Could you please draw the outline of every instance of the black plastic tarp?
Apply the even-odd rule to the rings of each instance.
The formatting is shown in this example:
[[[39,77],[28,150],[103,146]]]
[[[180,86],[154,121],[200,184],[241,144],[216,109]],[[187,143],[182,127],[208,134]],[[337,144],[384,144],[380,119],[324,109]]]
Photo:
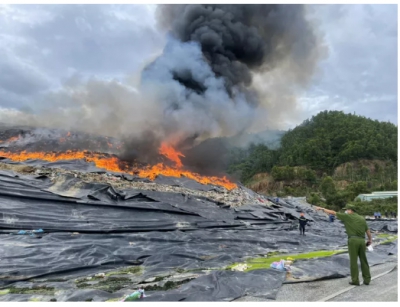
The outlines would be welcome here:
[[[152,292],[146,300],[160,300],[217,301],[232,300],[246,294],[254,296],[273,298],[284,280],[284,273],[270,269],[247,272],[235,272],[224,270],[226,266],[253,257],[261,257],[270,252],[297,253],[319,250],[334,250],[346,248],[347,240],[343,225],[338,221],[330,223],[327,217],[293,201],[280,201],[273,206],[249,205],[236,208],[230,208],[206,198],[174,193],[131,189],[118,191],[107,184],[85,183],[71,175],[58,175],[54,182],[45,176],[23,176],[7,171],[0,171],[0,287],[8,287],[14,283],[41,277],[65,276],[72,278],[95,272],[99,272],[124,266],[141,266],[143,271],[137,284],[142,280],[179,269],[183,270],[216,269],[209,274],[205,274],[173,290]],[[342,277],[348,270],[347,254],[318,260],[324,263],[301,261],[296,262],[294,276],[312,278]],[[302,210],[310,221],[305,237],[299,235],[297,218]],[[93,292],[87,290],[71,291],[64,300],[75,300]],[[393,232],[395,228],[382,221],[373,222],[374,227]],[[20,230],[33,231],[41,228],[44,232],[19,235]],[[393,253],[391,245],[378,252],[385,255]],[[96,291],[103,299],[106,294]],[[112,292],[107,297],[115,297]]]
[[[285,272],[281,272],[276,270],[263,270],[250,271],[246,273],[242,272],[228,271],[216,271],[193,280],[188,283],[183,285],[177,290],[166,291],[155,293],[143,300],[146,301],[231,301],[246,295],[268,299],[274,299],[285,278]]]
[[[315,280],[321,280],[328,279],[345,277],[350,275],[349,267],[350,263],[349,257],[347,253],[335,255],[330,257],[313,259],[311,260],[297,260],[291,273],[292,278],[284,283],[292,283],[296,282],[296,279],[300,281]],[[384,263],[389,260],[388,247],[377,246],[373,252],[367,252],[368,261],[370,266],[372,266]],[[359,266],[359,270],[361,273],[361,269]]]

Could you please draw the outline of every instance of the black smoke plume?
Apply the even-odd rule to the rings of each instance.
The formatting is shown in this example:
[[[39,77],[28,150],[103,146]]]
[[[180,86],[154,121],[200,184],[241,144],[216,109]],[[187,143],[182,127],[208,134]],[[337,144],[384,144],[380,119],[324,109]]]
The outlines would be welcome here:
[[[164,111],[159,127],[160,134],[179,149],[194,147],[187,151],[186,163],[197,168],[203,165],[209,165],[211,155],[206,155],[206,144],[196,150],[196,145],[209,138],[242,134],[253,124],[258,113],[265,103],[252,83],[253,75],[257,74],[266,76],[282,66],[290,82],[294,80],[296,86],[306,84],[312,74],[319,56],[320,41],[314,32],[312,24],[307,20],[305,6],[300,5],[159,5],[157,13],[160,26],[168,31],[170,38],[162,55],[144,69],[142,76],[142,85],[145,91],[159,92],[158,99]],[[213,164],[226,154],[220,145],[218,151],[218,155]],[[215,144],[210,147],[210,151],[216,148]],[[270,91],[275,91],[272,84]],[[282,103],[286,102],[282,96]]]

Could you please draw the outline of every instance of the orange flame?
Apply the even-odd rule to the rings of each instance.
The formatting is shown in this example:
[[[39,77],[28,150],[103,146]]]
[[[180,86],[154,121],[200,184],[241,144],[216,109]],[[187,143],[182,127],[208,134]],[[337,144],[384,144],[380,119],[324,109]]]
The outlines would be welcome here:
[[[20,137],[20,135],[16,136],[15,136],[8,139],[4,141],[5,140],[0,140],[0,143],[5,142],[13,142],[17,141]]]
[[[166,166],[161,163],[156,164],[156,165],[139,170],[139,176],[142,177],[148,178],[153,181],[159,174],[166,176],[173,177],[180,177],[184,176],[206,185],[209,184],[215,185],[222,186],[229,190],[233,189],[237,187],[234,183],[230,182],[225,176],[221,178],[222,177],[208,176],[202,176],[199,174],[184,170],[180,169],[176,169]]]
[[[153,181],[158,175],[162,175],[172,177],[179,177],[184,176],[203,184],[209,184],[222,186],[229,190],[236,188],[236,184],[229,181],[225,176],[221,178],[212,176],[209,177],[205,176],[178,168],[166,166],[161,163],[140,169],[135,168],[127,169],[117,157],[97,153],[93,153],[86,151],[67,151],[62,153],[42,152],[31,152],[23,151],[18,153],[14,153],[0,150],[0,156],[19,162],[31,159],[35,159],[53,162],[60,160],[67,160],[84,159],[89,162],[92,162],[99,168],[105,169],[109,171],[132,174],[137,174],[143,178],[148,178]],[[172,147],[166,146],[160,148],[160,153],[178,164],[181,163],[179,157],[184,155],[182,153],[175,151]]]
[[[86,151],[67,151],[62,153],[44,152],[31,152],[23,151],[18,153],[14,153],[2,151],[0,151],[0,156],[2,156],[17,162],[25,161],[31,159],[36,159],[51,162],[55,162],[61,160],[75,160],[84,159],[89,162],[94,162],[97,167],[106,169],[110,171],[120,172],[124,172],[119,166],[119,162],[118,158],[114,157],[107,157],[104,155],[91,153]]]
[[[162,143],[159,149],[159,153],[162,155],[163,155],[175,163],[178,168],[181,168],[183,165],[179,157],[185,157],[181,152],[177,151],[172,147],[165,143]]]

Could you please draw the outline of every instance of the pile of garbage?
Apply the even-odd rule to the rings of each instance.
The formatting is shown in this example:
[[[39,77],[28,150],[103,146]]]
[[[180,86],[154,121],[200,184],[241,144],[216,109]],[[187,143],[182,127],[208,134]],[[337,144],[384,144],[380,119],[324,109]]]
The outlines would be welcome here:
[[[62,168],[28,165],[21,163],[14,163],[12,164],[0,162],[0,170],[9,170],[28,175],[44,176],[48,176],[53,183],[57,183],[61,175],[69,175],[88,183],[99,183],[108,184],[117,189],[136,189],[163,192],[167,192],[176,193],[206,198],[233,207],[237,207],[249,204],[272,205],[267,198],[252,191],[241,185],[237,188],[229,191],[223,187],[200,184],[192,180],[183,178],[171,178],[159,176],[154,182],[144,178],[140,178],[124,174],[103,172],[99,170],[96,172],[87,172]]]

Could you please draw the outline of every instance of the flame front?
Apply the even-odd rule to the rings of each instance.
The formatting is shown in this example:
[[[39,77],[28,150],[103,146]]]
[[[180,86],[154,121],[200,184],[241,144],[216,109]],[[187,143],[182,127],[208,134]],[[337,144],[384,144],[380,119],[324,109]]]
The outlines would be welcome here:
[[[222,186],[229,190],[233,189],[237,187],[237,185],[231,182],[225,177],[206,176],[202,176],[199,174],[184,170],[180,169],[173,168],[166,166],[161,163],[156,164],[156,165],[142,169],[138,170],[140,175],[138,176],[148,178],[153,181],[157,175],[162,175],[172,177],[178,177],[184,176],[191,179],[203,184],[210,184]]]
[[[165,143],[162,143],[159,149],[159,153],[162,155],[163,155],[176,164],[176,167],[181,168],[182,168],[183,165],[180,159],[180,157],[185,157],[181,152],[177,151],[172,147]]]
[[[158,175],[162,175],[172,177],[179,177],[184,176],[203,184],[210,184],[222,186],[229,190],[236,188],[236,184],[229,181],[226,177],[202,176],[199,174],[182,169],[182,163],[179,158],[184,155],[176,150],[164,143],[159,150],[160,154],[164,155],[172,161],[176,163],[176,168],[159,163],[155,165],[142,168],[127,168],[117,157],[113,156],[85,151],[68,151],[60,153],[44,152],[30,152],[24,151],[16,153],[0,150],[0,156],[19,162],[31,159],[35,159],[52,162],[63,160],[75,160],[84,159],[89,162],[93,162],[98,167],[109,171],[126,173],[131,174],[137,174],[143,178],[148,178],[153,181]]]

